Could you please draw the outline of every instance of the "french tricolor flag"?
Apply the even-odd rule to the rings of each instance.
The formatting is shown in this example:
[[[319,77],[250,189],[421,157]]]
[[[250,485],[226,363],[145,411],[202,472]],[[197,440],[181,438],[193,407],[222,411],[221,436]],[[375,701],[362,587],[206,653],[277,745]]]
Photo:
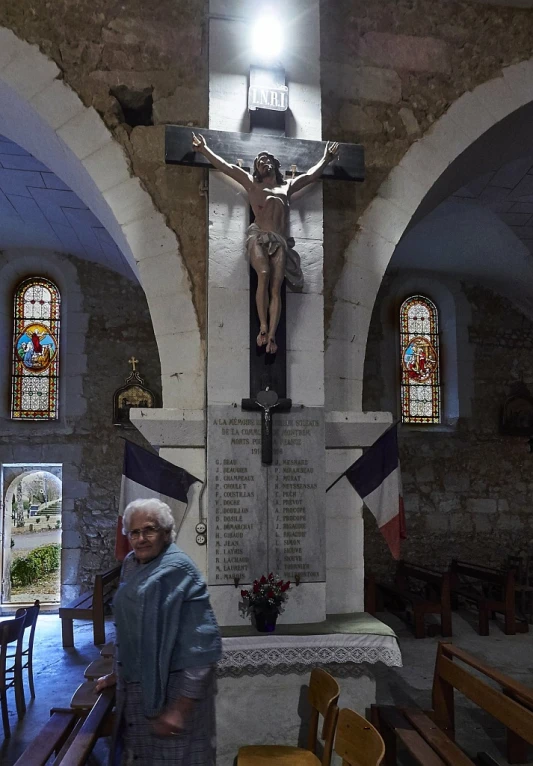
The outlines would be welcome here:
[[[175,523],[175,529],[178,534],[185,517],[189,502],[192,498],[195,487],[201,487],[202,482],[184,469],[129,441],[125,441],[125,448],[115,548],[115,558],[121,562],[131,549],[127,536],[122,533],[122,514],[128,503],[134,500],[156,498],[164,502],[170,507]]]
[[[383,434],[344,474],[374,516],[394,558],[400,559],[400,541],[406,538],[405,520],[398,446],[397,426],[395,425]]]

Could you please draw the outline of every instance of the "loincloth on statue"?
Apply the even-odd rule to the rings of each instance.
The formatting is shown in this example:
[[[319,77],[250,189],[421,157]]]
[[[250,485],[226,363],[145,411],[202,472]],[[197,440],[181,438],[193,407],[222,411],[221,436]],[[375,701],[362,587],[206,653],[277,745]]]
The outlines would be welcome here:
[[[269,256],[273,256],[280,246],[283,248],[285,255],[285,276],[292,288],[298,290],[302,289],[304,282],[304,278],[301,268],[300,257],[294,248],[294,239],[291,237],[285,238],[281,235],[274,232],[264,231],[256,224],[254,223],[249,226],[246,242],[246,249],[249,258],[252,245],[256,243],[260,244],[266,251]]]

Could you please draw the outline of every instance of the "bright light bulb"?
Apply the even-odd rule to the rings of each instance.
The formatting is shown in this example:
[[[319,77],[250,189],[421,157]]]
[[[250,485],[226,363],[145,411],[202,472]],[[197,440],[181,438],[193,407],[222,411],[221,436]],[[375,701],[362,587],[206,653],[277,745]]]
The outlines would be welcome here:
[[[283,33],[281,25],[278,19],[272,14],[268,14],[260,17],[255,23],[252,29],[251,43],[253,52],[256,56],[262,59],[271,61],[279,57],[283,48]]]

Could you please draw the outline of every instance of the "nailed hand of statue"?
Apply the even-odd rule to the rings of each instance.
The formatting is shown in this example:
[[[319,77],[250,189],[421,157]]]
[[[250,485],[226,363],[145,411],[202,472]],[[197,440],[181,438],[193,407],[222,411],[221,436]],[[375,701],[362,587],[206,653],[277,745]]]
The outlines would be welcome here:
[[[326,146],[325,153],[325,157],[329,163],[338,157],[339,149],[339,142],[328,142]]]
[[[204,137],[200,134],[196,134],[192,131],[192,144],[194,149],[199,152],[203,152],[206,147],[206,142]]]

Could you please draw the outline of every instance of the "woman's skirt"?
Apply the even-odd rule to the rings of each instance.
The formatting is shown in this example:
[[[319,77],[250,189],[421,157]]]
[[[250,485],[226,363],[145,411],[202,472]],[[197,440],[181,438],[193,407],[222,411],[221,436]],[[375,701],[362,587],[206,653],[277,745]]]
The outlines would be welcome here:
[[[120,731],[116,743],[115,756],[122,750],[122,757],[113,762],[126,766],[158,766],[164,764],[173,764],[173,766],[216,766],[215,688],[216,690],[215,669],[211,668],[206,682],[202,684],[203,696],[196,701],[183,733],[167,737],[160,737],[153,733],[151,720],[144,717],[141,684],[137,682],[123,684],[117,695],[117,715],[120,721]],[[182,696],[196,696],[191,690],[191,683],[184,670],[170,673],[168,685],[166,704],[170,704]]]

